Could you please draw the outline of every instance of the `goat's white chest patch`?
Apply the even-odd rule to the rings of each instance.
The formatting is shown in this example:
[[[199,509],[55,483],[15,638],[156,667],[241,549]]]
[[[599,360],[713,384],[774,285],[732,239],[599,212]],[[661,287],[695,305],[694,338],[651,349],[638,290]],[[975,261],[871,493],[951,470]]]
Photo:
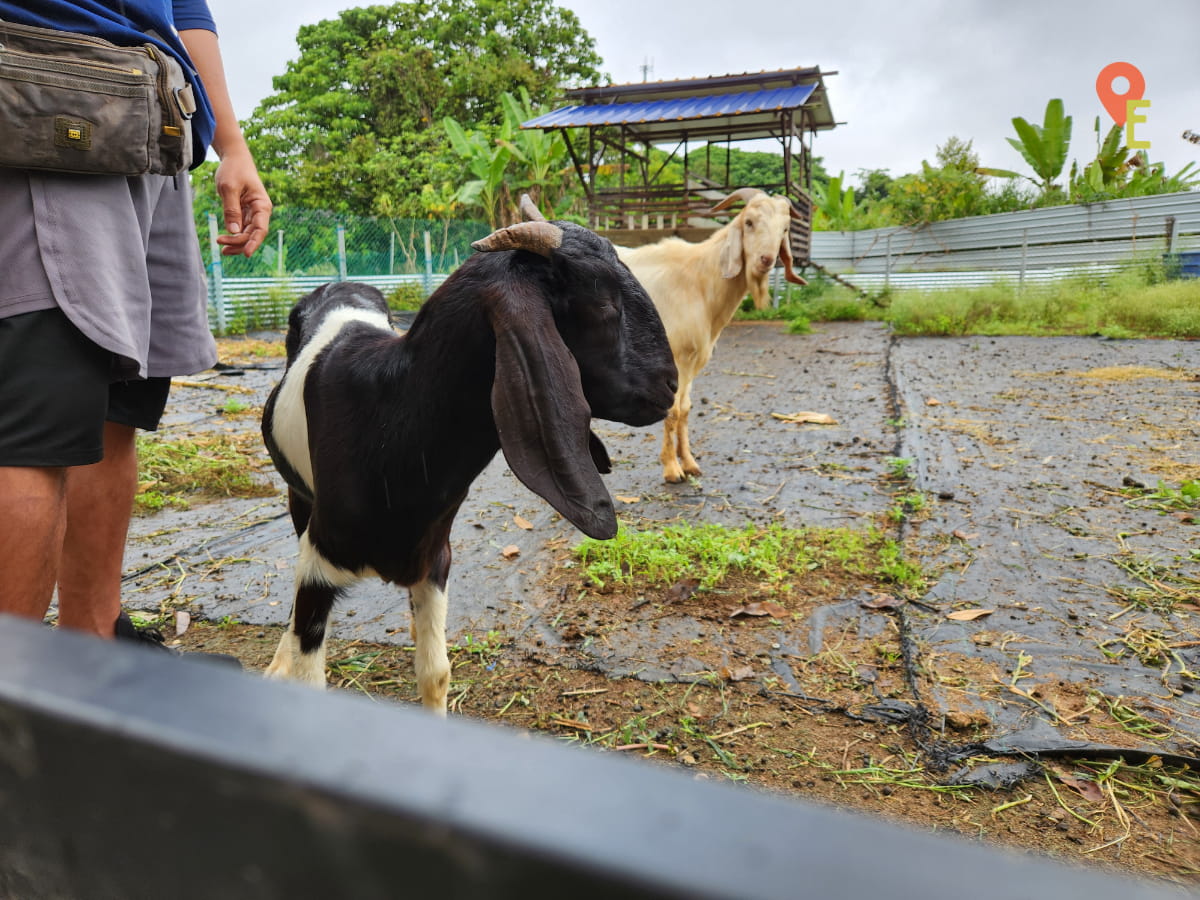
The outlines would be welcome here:
[[[300,476],[309,490],[313,491],[314,480],[309,446],[307,417],[304,402],[304,388],[310,370],[316,358],[329,343],[334,340],[345,326],[354,322],[362,322],[381,329],[389,333],[393,333],[385,314],[352,307],[342,307],[332,311],[323,319],[319,328],[303,348],[282,379],[276,401],[271,429],[275,444],[288,463]]]

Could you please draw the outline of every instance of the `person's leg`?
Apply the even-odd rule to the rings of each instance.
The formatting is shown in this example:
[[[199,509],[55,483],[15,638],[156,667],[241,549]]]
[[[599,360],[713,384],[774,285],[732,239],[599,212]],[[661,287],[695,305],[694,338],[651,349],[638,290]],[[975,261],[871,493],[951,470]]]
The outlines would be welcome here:
[[[137,465],[134,427],[110,422],[105,423],[103,460],[98,464],[71,469],[66,478],[66,526],[58,575],[58,624],[62,626],[110,638],[114,636],[114,624],[121,610],[121,580],[126,539],[136,491]]]
[[[156,378],[110,384],[107,419],[104,426],[104,455],[100,464],[72,469],[66,478],[67,522],[58,577],[59,625],[111,638],[121,609],[121,585],[126,541],[137,488],[136,429],[155,431],[165,408],[170,384],[169,378]]]
[[[51,601],[66,527],[66,484],[70,467],[84,467],[101,459],[103,421],[108,402],[110,356],[83,337],[58,310],[43,310],[0,318],[0,611],[38,620],[44,617]]]
[[[66,522],[65,481],[66,469],[59,467],[44,468],[0,466],[0,605],[1,612],[41,621],[48,611],[57,577],[60,553]]]

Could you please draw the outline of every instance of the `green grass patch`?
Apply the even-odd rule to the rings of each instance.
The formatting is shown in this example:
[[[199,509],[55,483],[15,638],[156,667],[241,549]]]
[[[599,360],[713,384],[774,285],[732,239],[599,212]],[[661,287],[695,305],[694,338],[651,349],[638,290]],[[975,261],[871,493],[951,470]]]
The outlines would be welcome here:
[[[1148,337],[1165,338],[1200,337],[1200,279],[1164,282],[1143,266],[1109,277],[1079,277],[1022,288],[1010,282],[966,289],[894,292],[885,317],[900,335],[1019,335],[1098,334],[1116,338]]]
[[[151,435],[140,435],[137,440],[138,458],[138,482],[137,507],[145,511],[152,511],[169,505],[186,507],[190,498],[201,498],[269,496],[275,493],[275,488],[257,476],[259,461],[250,449],[227,434],[213,434],[201,437],[169,439]]]
[[[879,317],[879,309],[850,290],[819,274],[811,274],[807,286],[785,284],[779,297],[779,305],[756,311],[750,298],[745,299],[736,317],[745,321],[768,320],[789,322],[789,333],[803,334],[811,332],[810,323],[814,321],[861,321]]]
[[[606,542],[587,539],[573,549],[590,582],[599,588],[611,583],[630,585],[637,581],[652,586],[668,586],[684,578],[697,578],[701,590],[711,589],[732,574],[744,574],[770,582],[785,582],[818,570],[838,569],[850,575],[867,577],[908,589],[921,589],[925,579],[918,565],[906,560],[899,543],[876,530],[860,531],[844,528],[786,528],[776,525],[733,528],[716,524],[679,524],[652,531],[638,531],[623,525],[615,539]]]
[[[1163,265],[1157,257],[1147,257],[1118,272],[1101,275],[1081,275],[1048,283],[1019,286],[1011,280],[977,287],[934,290],[888,290],[867,299],[821,275],[813,273],[807,286],[785,285],[778,306],[755,311],[747,298],[737,316],[742,320],[786,320],[792,333],[809,333],[811,322],[878,320],[888,322],[898,334],[927,336],[1100,334],[1113,338],[1200,338],[1200,279],[1167,280]]]

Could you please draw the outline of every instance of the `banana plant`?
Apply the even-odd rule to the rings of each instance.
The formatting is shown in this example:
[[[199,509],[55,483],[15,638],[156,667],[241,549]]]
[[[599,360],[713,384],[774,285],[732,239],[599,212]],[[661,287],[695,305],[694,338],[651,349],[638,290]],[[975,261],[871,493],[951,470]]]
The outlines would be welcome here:
[[[454,196],[454,200],[466,206],[476,206],[481,208],[491,228],[496,229],[500,220],[499,207],[505,181],[505,173],[513,152],[505,144],[510,135],[502,135],[500,140],[494,141],[478,131],[469,133],[452,117],[446,117],[442,122],[454,150],[466,163],[468,168],[475,178],[462,184]]]
[[[1025,178],[1037,185],[1046,197],[1059,189],[1053,182],[1062,174],[1066,162],[1071,138],[1072,117],[1064,115],[1063,100],[1056,98],[1048,102],[1041,126],[1031,123],[1020,117],[1013,118],[1012,122],[1018,138],[1007,138],[1008,142],[1019,152],[1036,175],[1036,179],[1010,170],[994,169],[979,169],[981,174],[1010,178]]]
[[[1122,142],[1123,128],[1114,124],[1102,139],[1100,135],[1100,120],[1097,116],[1093,125],[1097,141],[1097,156],[1080,170],[1077,162],[1072,164],[1069,180],[1071,200],[1078,202],[1090,202],[1120,195],[1125,187],[1131,167],[1135,164],[1136,157],[1130,157],[1128,148]]]
[[[853,188],[844,186],[844,172],[840,172],[837,176],[830,177],[826,186],[814,183],[812,193],[818,220],[829,230],[853,230],[856,216],[859,212]]]
[[[565,166],[566,145],[560,132],[536,129],[522,130],[520,124],[537,116],[539,111],[534,107],[527,90],[522,86],[519,97],[507,92],[501,96],[505,120],[505,134],[509,136],[498,139],[498,143],[508,149],[512,159],[522,165],[514,174],[514,183],[509,193],[515,197],[527,191],[544,213],[549,214],[554,208],[554,188]]]

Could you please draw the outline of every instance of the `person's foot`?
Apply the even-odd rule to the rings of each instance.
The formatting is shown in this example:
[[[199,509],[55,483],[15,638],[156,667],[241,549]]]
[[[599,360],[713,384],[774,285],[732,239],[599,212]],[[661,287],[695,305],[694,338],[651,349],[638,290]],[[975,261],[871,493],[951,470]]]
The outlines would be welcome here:
[[[126,612],[122,611],[114,624],[114,634],[118,640],[132,642],[176,656],[184,655],[181,650],[167,646],[164,637],[159,629],[152,627],[137,627]],[[187,657],[209,661],[242,668],[240,661],[233,655],[197,652],[189,652]]]

